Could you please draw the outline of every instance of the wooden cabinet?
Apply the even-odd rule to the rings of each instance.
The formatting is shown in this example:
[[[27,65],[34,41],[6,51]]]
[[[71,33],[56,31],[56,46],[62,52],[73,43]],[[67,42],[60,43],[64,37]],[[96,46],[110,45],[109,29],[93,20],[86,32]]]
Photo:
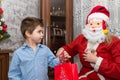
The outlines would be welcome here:
[[[72,41],[73,29],[73,17],[72,10],[73,12],[72,8],[73,9],[72,3],[73,5],[73,0],[42,0],[42,17],[45,27],[45,33],[44,44],[46,44],[55,54],[59,47],[60,47],[71,42]]]
[[[44,23],[45,29],[45,36],[43,42],[45,44],[52,50],[55,55],[58,49],[59,48],[64,45],[70,43],[72,41],[73,31],[73,13],[72,15],[73,9],[73,0],[41,0],[42,6],[42,13],[41,15]],[[49,77],[53,77],[53,70],[49,69]]]
[[[9,53],[13,52],[11,51],[13,50],[0,50],[0,80],[8,80],[8,75],[9,61]]]

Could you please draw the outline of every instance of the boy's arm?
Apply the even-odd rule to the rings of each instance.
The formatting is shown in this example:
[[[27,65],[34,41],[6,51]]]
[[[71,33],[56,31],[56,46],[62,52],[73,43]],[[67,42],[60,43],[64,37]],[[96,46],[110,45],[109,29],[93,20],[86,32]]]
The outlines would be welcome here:
[[[20,65],[20,61],[17,54],[15,52],[12,58],[12,59],[9,69],[8,76],[9,80],[21,80],[21,73],[19,63]]]
[[[60,63],[59,58],[56,57],[52,52],[53,51],[48,50],[48,66],[52,67],[52,68]]]

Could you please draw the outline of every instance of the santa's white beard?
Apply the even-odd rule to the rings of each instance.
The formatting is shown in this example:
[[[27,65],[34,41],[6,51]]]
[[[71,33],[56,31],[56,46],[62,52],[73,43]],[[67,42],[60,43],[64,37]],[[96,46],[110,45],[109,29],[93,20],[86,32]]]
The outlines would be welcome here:
[[[89,28],[87,25],[82,31],[83,34],[87,40],[93,43],[97,43],[96,42],[100,43],[104,41],[105,41],[105,37],[106,37],[104,33],[102,31],[102,27],[98,28]],[[93,32],[93,30],[96,30],[96,32]]]

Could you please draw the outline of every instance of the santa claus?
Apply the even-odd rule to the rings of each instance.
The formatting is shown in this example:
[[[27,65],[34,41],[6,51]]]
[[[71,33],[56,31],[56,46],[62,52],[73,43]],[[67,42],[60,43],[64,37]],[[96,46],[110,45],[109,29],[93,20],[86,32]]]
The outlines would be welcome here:
[[[56,55],[59,57],[61,54],[65,54],[64,55],[65,60],[74,56],[77,54],[79,54],[80,62],[82,63],[82,67],[79,74],[79,80],[120,80],[120,44],[120,39],[113,35],[108,31],[107,27],[109,27],[109,20],[110,14],[108,10],[103,6],[97,5],[99,6],[95,6],[88,15],[86,19],[86,25],[84,29],[82,30],[82,34],[81,34],[74,40],[69,44],[64,46],[59,49]]]

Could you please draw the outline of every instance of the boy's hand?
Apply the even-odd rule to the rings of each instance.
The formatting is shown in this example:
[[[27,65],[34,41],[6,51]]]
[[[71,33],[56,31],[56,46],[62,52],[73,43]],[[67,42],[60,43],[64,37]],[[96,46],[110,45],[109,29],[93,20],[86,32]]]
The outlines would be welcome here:
[[[64,48],[59,48],[56,54],[57,57],[61,55],[61,54],[64,50]]]
[[[63,48],[60,48],[57,53],[56,55],[60,60],[61,63],[63,63],[69,60],[71,57]]]

